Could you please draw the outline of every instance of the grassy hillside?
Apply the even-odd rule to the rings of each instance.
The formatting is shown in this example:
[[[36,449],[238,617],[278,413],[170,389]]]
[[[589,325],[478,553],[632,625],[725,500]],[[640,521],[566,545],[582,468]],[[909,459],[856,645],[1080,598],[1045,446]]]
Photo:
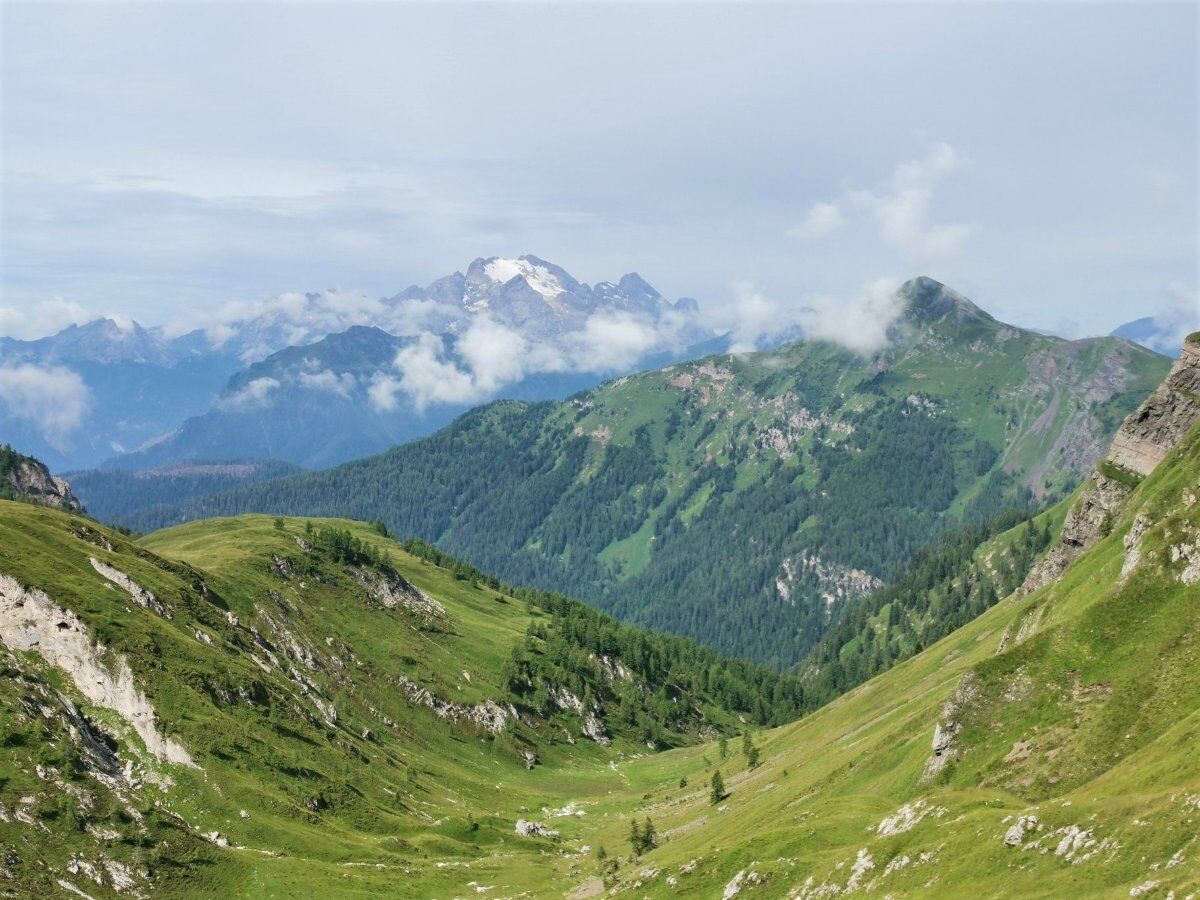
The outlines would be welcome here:
[[[718,703],[721,662],[666,665],[674,674],[655,686],[655,659],[672,658],[670,645],[574,620],[543,595],[495,589],[486,577],[419,544],[408,553],[367,525],[249,517],[193,523],[133,543],[80,517],[24,504],[0,503],[0,626],[5,646],[0,696],[0,837],[6,886],[18,895],[79,890],[98,897],[134,891],[195,896],[596,896],[609,887],[638,896],[825,897],[862,891],[887,896],[1190,896],[1200,889],[1200,604],[1200,426],[1129,495],[1104,536],[1056,580],[1027,596],[1006,598],[946,638],[796,723],[749,733],[749,757],[741,739],[695,743],[705,726],[746,727]],[[585,737],[585,718],[566,697],[542,711],[513,685],[516,656],[570,680],[571,651],[592,641],[622,649],[579,687],[598,701],[610,744]],[[665,688],[691,710],[667,736],[683,746],[651,754],[602,686],[633,684],[646,712]],[[657,839],[634,855],[629,826],[649,819]],[[979,550],[991,560],[1023,540],[1020,527]],[[744,669],[740,680],[767,686],[770,673]],[[710,782],[719,770],[726,792],[714,802]],[[390,594],[374,577],[391,573]]]
[[[739,753],[723,763],[710,745],[620,766],[632,786],[649,794],[630,814],[651,817],[666,841],[635,864],[623,864],[618,881],[627,887],[641,880],[638,896],[719,896],[742,871],[742,892],[752,896],[819,897],[862,890],[899,897],[936,892],[939,896],[1122,897],[1191,897],[1200,888],[1200,586],[1200,430],[1195,430],[1131,496],[1108,536],[1071,566],[1060,580],[1024,598],[1006,600],[939,643],[801,721],[755,737],[764,761],[750,773]],[[722,767],[730,796],[714,806],[705,787],[716,767]],[[617,845],[625,835],[616,822],[594,840]],[[676,790],[682,776],[695,788]]]
[[[0,818],[4,879],[19,894],[43,893],[61,881],[99,897],[121,888],[224,896],[295,895],[311,890],[364,892],[426,897],[463,890],[465,868],[506,872],[517,890],[541,886],[548,839],[516,835],[515,820],[587,796],[603,796],[614,760],[742,727],[741,721],[791,715],[796,684],[774,673],[718,657],[686,641],[638,633],[576,603],[537,592],[516,592],[463,568],[438,566],[363,524],[250,517],[196,523],[133,542],[82,517],[18,503],[0,502]]]
[[[908,306],[888,349],[868,359],[826,342],[800,342],[766,353],[714,357],[617,380],[562,404],[500,403],[474,411],[429,438],[335,469],[253,485],[127,521],[143,530],[187,518],[255,511],[384,519],[397,534],[421,537],[511,581],[570,593],[633,623],[692,637],[717,648],[783,668],[802,661],[847,605],[896,575],[913,554],[960,527],[988,522],[1003,511],[1067,495],[1089,470],[1120,421],[1161,380],[1169,361],[1125,341],[1110,339],[1069,342],[1004,325],[936,282],[921,278],[906,286]]]

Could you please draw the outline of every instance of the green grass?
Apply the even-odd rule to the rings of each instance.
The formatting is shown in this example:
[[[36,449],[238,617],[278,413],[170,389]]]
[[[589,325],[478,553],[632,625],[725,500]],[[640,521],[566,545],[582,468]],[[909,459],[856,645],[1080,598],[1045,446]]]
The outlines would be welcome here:
[[[111,887],[68,872],[73,856],[97,864],[107,857],[147,872],[142,887],[169,896],[476,896],[559,896],[595,882],[595,847],[604,846],[615,866],[610,883],[635,897],[718,896],[740,870],[756,873],[741,895],[782,898],[830,884],[845,893],[857,860],[869,858],[858,891],[879,896],[1127,897],[1133,887],[1157,880],[1154,896],[1185,897],[1200,888],[1200,615],[1197,584],[1184,584],[1182,551],[1199,533],[1200,433],[1194,433],[1133,491],[1108,534],[1055,583],[1027,597],[1006,600],[935,645],[793,725],[754,733],[763,764],[749,772],[735,739],[725,760],[712,742],[656,754],[620,736],[611,748],[561,737],[562,721],[532,721],[500,736],[445,722],[403,697],[394,680],[402,673],[449,701],[472,704],[499,695],[506,652],[524,638],[529,615],[523,604],[412,556],[362,524],[336,523],[389,553],[402,575],[446,606],[450,621],[437,625],[370,603],[338,567],[305,558],[303,521],[251,516],[191,523],[132,542],[78,517],[16,503],[0,503],[0,568],[76,613],[112,653],[127,656],[165,731],[181,740],[204,771],[135,763],[135,771],[169,774],[173,786],[110,789],[79,772],[80,753],[62,718],[60,692],[121,733],[120,721],[83,703],[64,674],[27,655],[0,657],[0,833],[10,890],[22,895],[53,893],[61,877],[94,896],[111,896]],[[282,661],[287,640],[269,629],[281,621],[322,663],[305,674],[338,706],[338,727],[329,728],[286,670],[271,666],[249,627],[256,627]],[[974,688],[959,714],[958,755],[931,784],[921,781],[936,722],[964,676]],[[91,569],[89,556],[105,559],[157,594],[173,615],[169,621],[129,602]],[[633,860],[626,840],[630,817],[653,818],[661,845]],[[1124,540],[1140,512],[1151,524],[1141,541],[1142,563],[1123,579]],[[1003,843],[1014,817],[1030,813],[1045,823],[1020,849]],[[522,817],[560,829],[558,839],[518,838],[512,826]],[[906,830],[881,834],[880,822],[917,803],[919,821]],[[720,767],[729,797],[713,807],[706,785]],[[1071,827],[1088,832],[1071,856],[1055,853]],[[270,569],[275,556],[291,559],[297,574],[284,578]],[[1040,616],[1037,630],[1020,644],[1012,638],[1030,616]],[[526,771],[519,752],[535,743],[542,763]],[[139,760],[127,728],[120,742],[123,757]],[[200,836],[215,829],[235,846],[218,846]],[[586,815],[549,817],[570,802]],[[1010,532],[980,555],[1000,551]]]

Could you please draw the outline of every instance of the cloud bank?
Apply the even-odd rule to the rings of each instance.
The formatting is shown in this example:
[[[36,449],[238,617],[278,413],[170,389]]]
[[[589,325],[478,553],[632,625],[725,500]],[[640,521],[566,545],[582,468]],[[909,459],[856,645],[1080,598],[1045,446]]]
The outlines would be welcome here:
[[[735,297],[730,309],[732,320],[728,323],[732,352],[751,352],[782,340],[799,338],[833,341],[859,353],[868,354],[883,348],[888,342],[888,329],[903,312],[904,301],[898,290],[902,280],[895,278],[879,278],[866,283],[851,294],[821,294],[806,298],[800,303],[788,303],[769,297],[752,283],[744,282],[735,286]]]
[[[0,366],[0,397],[5,407],[5,414],[30,422],[58,450],[65,449],[69,434],[80,425],[90,406],[90,391],[81,377],[69,369],[59,366],[41,367],[30,364],[13,366]]]

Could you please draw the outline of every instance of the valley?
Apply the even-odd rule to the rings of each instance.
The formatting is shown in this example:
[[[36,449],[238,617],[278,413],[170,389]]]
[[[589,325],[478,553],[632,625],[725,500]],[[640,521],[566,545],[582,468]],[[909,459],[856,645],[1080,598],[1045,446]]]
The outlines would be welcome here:
[[[869,357],[823,341],[798,341],[767,352],[709,357],[617,379],[558,404],[501,401],[472,411],[429,437],[333,469],[263,482],[122,517],[121,523],[145,531],[195,518],[248,512],[381,518],[398,534],[420,537],[512,582],[568,593],[637,625],[684,635],[724,651],[783,669],[801,662],[847,607],[897,575],[914,554],[962,528],[985,526],[1063,499],[1093,466],[1121,420],[1162,380],[1168,360],[1115,337],[1069,342],[1004,325],[951,289],[925,278],[904,286],[905,312],[892,327],[890,346]]]
[[[151,892],[238,895],[329,893],[410,896],[593,896],[601,894],[817,897],[870,892],[1054,896],[1189,896],[1199,888],[1200,759],[1193,751],[1200,726],[1197,586],[1200,582],[1200,333],[1163,384],[1128,421],[1069,507],[1005,532],[972,555],[986,561],[1050,528],[1054,540],[1022,586],[926,649],[797,721],[768,729],[774,715],[791,720],[804,683],[716,655],[689,642],[642,633],[557,595],[510,587],[420,542],[398,544],[378,526],[335,520],[245,516],[184,524],[134,542],[81,516],[29,502],[0,501],[0,632],[5,644],[0,826],[6,880],[25,893],[61,890],[98,897]],[[650,820],[654,837],[630,848],[630,823]]]

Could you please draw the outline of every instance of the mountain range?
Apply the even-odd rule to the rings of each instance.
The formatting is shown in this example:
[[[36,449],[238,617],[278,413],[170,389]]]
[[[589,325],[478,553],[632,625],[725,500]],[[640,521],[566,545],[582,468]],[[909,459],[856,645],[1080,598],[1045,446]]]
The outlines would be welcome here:
[[[829,342],[800,340],[768,352],[712,356],[617,379],[558,403],[499,402],[473,410],[431,436],[329,470],[270,480],[170,506],[124,514],[121,523],[144,531],[196,518],[250,512],[380,518],[397,534],[420,537],[508,580],[569,593],[630,622],[687,636],[727,652],[782,668],[801,662],[852,602],[894,577],[920,551],[962,528],[983,527],[1067,496],[1096,462],[1118,424],[1163,376],[1169,361],[1120,338],[1065,341],[1000,323],[961,295],[931,279],[918,278],[902,287],[904,312],[891,327],[889,346],[866,357]]]
[[[281,295],[261,304],[212,311],[204,326],[177,336],[163,327],[147,329],[135,322],[100,319],[32,342],[0,337],[0,410],[5,438],[63,470],[104,465],[129,469],[181,463],[209,457],[274,457],[306,466],[330,465],[433,430],[477,402],[498,395],[540,399],[562,396],[615,374],[697,354],[688,348],[714,337],[698,322],[698,304],[688,297],[670,303],[636,273],[591,287],[574,279],[563,268],[534,257],[476,259],[466,270],[382,299],[335,291]],[[458,379],[454,393],[409,390],[432,366],[439,386]],[[396,352],[416,342],[415,371],[396,370]],[[479,358],[484,340],[511,349],[507,362]],[[633,343],[614,346],[614,327]],[[307,411],[303,423],[290,421],[299,408]]]
[[[617,895],[824,898],[849,895],[1188,897],[1200,889],[1196,830],[1200,817],[1200,605],[1200,333],[1193,334],[1164,380],[1127,415],[1070,499],[981,543],[970,555],[985,568],[1033,538],[1035,561],[1020,586],[904,661],[787,725],[811,700],[806,681],[729,659],[687,641],[633,629],[555,593],[513,587],[421,541],[395,542],[381,524],[252,515],[192,522],[135,540],[70,511],[0,499],[0,839],[4,880],[17,895],[182,895],[571,896]],[[953,296],[916,287],[907,321],[914,334],[894,350],[932,380],[931,349],[957,331],[985,353],[988,321]],[[922,582],[912,594],[897,582],[868,627],[885,633],[923,627]],[[752,536],[731,532],[729,540],[752,548]]]

